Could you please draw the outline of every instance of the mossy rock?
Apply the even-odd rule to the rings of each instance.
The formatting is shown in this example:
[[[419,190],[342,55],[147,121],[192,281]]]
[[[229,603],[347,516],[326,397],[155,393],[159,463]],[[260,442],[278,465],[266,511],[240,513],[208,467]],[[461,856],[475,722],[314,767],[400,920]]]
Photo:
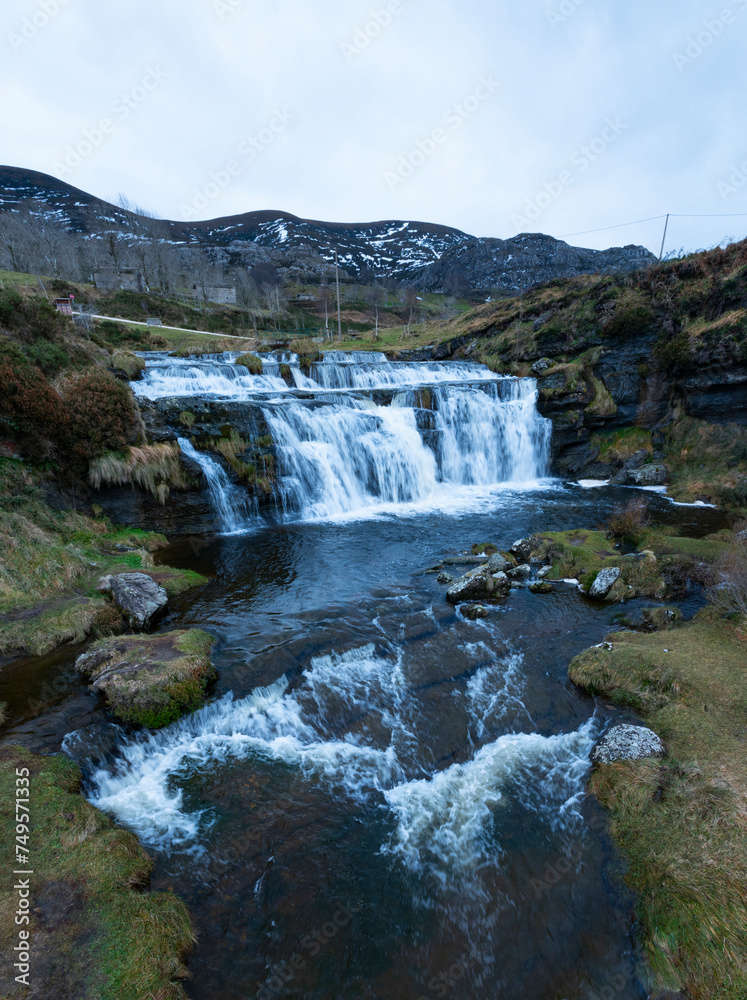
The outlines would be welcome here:
[[[142,358],[130,352],[118,351],[113,354],[110,367],[116,371],[124,372],[130,380],[139,380],[146,368],[146,365]]]
[[[216,677],[210,654],[215,638],[199,630],[189,630],[150,636],[130,636],[100,641],[77,661],[76,668],[91,679],[93,688],[104,692],[111,712],[122,721],[157,730],[176,721],[182,716],[198,709],[204,704],[207,685]]]
[[[235,362],[236,365],[247,368],[250,374],[254,376],[261,375],[263,374],[263,364],[261,358],[254,354],[244,354],[237,358]]]

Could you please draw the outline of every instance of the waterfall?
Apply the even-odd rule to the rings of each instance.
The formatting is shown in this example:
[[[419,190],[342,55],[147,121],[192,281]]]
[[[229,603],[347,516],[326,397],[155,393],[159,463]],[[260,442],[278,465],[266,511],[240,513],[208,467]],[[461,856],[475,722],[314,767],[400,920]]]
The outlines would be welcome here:
[[[529,484],[547,475],[551,424],[538,414],[536,381],[501,376],[474,362],[394,362],[375,352],[328,352],[305,375],[296,354],[262,356],[263,374],[253,376],[237,362],[235,353],[183,359],[148,354],[145,380],[134,387],[141,396],[155,400],[195,396],[206,397],[217,410],[216,422],[231,423],[231,414],[223,421],[219,405],[239,402],[255,408],[256,419],[265,422],[272,438],[276,463],[275,502],[284,519],[316,519],[366,511],[378,507],[426,502],[432,497],[443,501],[451,488],[492,488],[506,483]],[[220,464],[182,440],[182,450],[202,467],[223,529],[231,533],[247,526],[246,493],[231,484]],[[289,366],[296,387],[289,386],[280,374],[280,365]]]
[[[206,479],[212,502],[217,514],[222,531],[227,534],[233,534],[245,531],[250,525],[252,519],[248,507],[248,495],[240,490],[232,484],[227,474],[219,463],[204,453],[197,451],[188,439],[178,438],[178,444],[183,454],[199,465]]]

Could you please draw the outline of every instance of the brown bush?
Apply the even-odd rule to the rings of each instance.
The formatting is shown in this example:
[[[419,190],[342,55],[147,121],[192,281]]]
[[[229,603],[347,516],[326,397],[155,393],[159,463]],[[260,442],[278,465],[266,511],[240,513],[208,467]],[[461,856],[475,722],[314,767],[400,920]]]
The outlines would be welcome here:
[[[30,364],[19,349],[8,341],[0,343],[0,424],[17,441],[22,453],[35,462],[48,457],[61,434],[66,432],[69,421],[67,410],[61,398],[38,368]]]
[[[608,525],[609,532],[615,537],[631,545],[637,545],[640,541],[646,528],[651,524],[651,519],[646,501],[640,498],[635,498],[628,503],[626,507],[618,509],[610,518]]]
[[[710,602],[724,614],[747,617],[747,543],[739,538],[736,543],[721,559],[715,568],[715,583],[709,590]]]
[[[64,448],[72,463],[71,471],[79,473],[87,469],[89,462],[109,452],[123,452],[136,435],[138,426],[137,410],[129,388],[107,372],[96,368],[67,377],[61,384],[62,394],[69,417],[69,423],[64,440]]]

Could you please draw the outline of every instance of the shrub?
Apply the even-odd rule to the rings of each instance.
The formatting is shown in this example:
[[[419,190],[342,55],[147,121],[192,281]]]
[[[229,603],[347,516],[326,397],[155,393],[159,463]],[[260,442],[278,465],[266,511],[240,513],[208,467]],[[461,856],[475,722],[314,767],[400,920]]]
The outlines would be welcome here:
[[[638,545],[646,529],[651,523],[651,519],[646,501],[640,498],[634,498],[624,508],[620,507],[610,518],[608,525],[610,533],[615,537],[630,545]]]
[[[747,542],[740,539],[721,559],[715,568],[716,584],[709,589],[709,596],[711,603],[726,615],[736,615],[742,617],[747,617]]]
[[[64,444],[73,464],[73,471],[84,471],[90,461],[110,452],[122,452],[134,437],[139,424],[137,409],[129,388],[107,372],[95,368],[69,377],[62,384],[62,392],[70,419]]]
[[[16,439],[23,454],[35,461],[40,461],[48,457],[52,449],[52,443],[67,431],[69,421],[67,411],[60,396],[52,387],[39,369],[30,364],[20,349],[10,342],[0,342],[0,384],[2,391],[0,398],[0,423]]]
[[[633,339],[646,333],[654,321],[655,317],[651,309],[643,305],[639,305],[627,309],[614,316],[605,325],[603,329],[605,337],[625,339]]]
[[[249,373],[252,375],[261,375],[263,372],[263,364],[261,358],[254,354],[245,354],[236,359],[235,363],[248,369]]]

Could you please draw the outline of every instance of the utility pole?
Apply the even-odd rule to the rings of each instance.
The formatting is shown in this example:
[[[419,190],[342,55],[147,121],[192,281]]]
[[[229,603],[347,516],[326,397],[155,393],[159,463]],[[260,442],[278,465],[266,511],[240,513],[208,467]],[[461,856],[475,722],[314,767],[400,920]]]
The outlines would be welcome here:
[[[661,249],[659,257],[659,261],[661,261],[663,257],[666,239],[670,217],[670,214],[667,214],[664,232]]]
[[[341,309],[340,298],[339,268],[338,261],[338,253],[336,249],[335,252],[336,280],[337,303],[338,319],[338,330],[339,342],[342,343]]]

